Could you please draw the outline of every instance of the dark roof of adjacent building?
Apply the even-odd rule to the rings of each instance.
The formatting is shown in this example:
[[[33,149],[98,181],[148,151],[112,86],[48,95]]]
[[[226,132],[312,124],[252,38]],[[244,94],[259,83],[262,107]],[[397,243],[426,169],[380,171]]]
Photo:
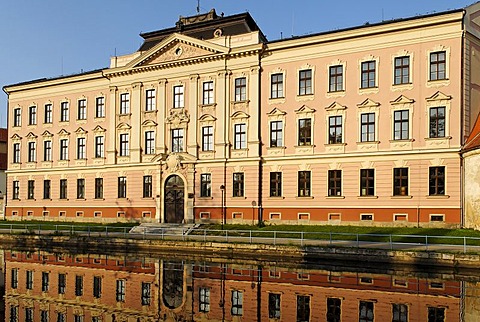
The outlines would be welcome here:
[[[205,40],[211,39],[219,35],[219,31],[222,36],[230,36],[259,31],[261,36],[261,40],[266,42],[266,38],[263,34],[254,20],[248,12],[229,16],[217,15],[213,8],[209,13],[186,17],[181,16],[174,27],[140,34],[144,41],[139,50],[144,51],[148,50],[173,33],[180,33],[195,38]]]

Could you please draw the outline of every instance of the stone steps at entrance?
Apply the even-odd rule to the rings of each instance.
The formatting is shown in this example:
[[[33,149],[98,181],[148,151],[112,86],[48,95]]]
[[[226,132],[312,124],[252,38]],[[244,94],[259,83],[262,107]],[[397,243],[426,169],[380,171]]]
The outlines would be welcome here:
[[[179,224],[157,223],[143,223],[138,226],[133,227],[128,233],[135,234],[156,234],[160,235],[164,234],[165,235],[188,235],[191,231],[199,226],[199,224]]]

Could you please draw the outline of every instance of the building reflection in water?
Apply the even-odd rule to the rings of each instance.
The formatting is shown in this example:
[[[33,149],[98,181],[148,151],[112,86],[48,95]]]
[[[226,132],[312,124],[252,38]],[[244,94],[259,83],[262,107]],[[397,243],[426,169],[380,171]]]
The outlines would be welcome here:
[[[292,322],[321,321],[399,321],[480,321],[478,298],[478,277],[469,277],[467,282],[449,275],[445,278],[427,278],[403,271],[392,275],[376,273],[357,273],[355,269],[339,271],[298,265],[293,266],[277,266],[259,265],[253,261],[248,264],[222,262],[179,259],[169,260],[157,257],[57,254],[45,252],[4,251],[5,291],[5,321],[57,321],[61,322],[106,321],[284,321]]]

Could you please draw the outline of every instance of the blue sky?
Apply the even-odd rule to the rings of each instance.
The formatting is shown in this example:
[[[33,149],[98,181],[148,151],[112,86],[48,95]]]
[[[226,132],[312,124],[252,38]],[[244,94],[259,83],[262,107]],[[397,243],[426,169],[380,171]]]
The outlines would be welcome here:
[[[187,16],[196,14],[197,0],[179,0],[175,1],[157,0],[76,0],[0,0],[0,86],[41,78],[73,74],[109,66],[109,56],[128,54],[138,49],[142,42],[139,33],[172,27],[181,15]],[[385,20],[409,17],[460,8],[472,4],[476,0],[339,0],[335,1],[319,0],[300,0],[296,1],[276,0],[200,0],[201,13],[213,8],[228,15],[249,11],[269,40],[279,39],[281,34],[285,37],[302,35],[378,22]],[[6,127],[7,96],[1,91],[0,96],[0,127]]]

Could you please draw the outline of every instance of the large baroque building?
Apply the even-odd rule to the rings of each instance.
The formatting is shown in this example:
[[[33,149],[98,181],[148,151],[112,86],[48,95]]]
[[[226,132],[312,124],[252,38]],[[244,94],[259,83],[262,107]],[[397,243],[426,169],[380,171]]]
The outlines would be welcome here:
[[[44,218],[50,220],[122,221],[129,220],[175,223],[186,222],[270,223],[398,225],[425,226],[469,226],[465,212],[465,195],[463,147],[471,133],[480,110],[480,3],[467,8],[269,42],[249,14],[218,16],[213,10],[206,14],[180,18],[175,27],[142,34],[144,42],[134,54],[111,58],[110,67],[77,75],[32,81],[3,87],[9,96],[8,111],[9,151],[6,215],[8,219]],[[480,194],[472,190],[471,201],[478,202]]]

